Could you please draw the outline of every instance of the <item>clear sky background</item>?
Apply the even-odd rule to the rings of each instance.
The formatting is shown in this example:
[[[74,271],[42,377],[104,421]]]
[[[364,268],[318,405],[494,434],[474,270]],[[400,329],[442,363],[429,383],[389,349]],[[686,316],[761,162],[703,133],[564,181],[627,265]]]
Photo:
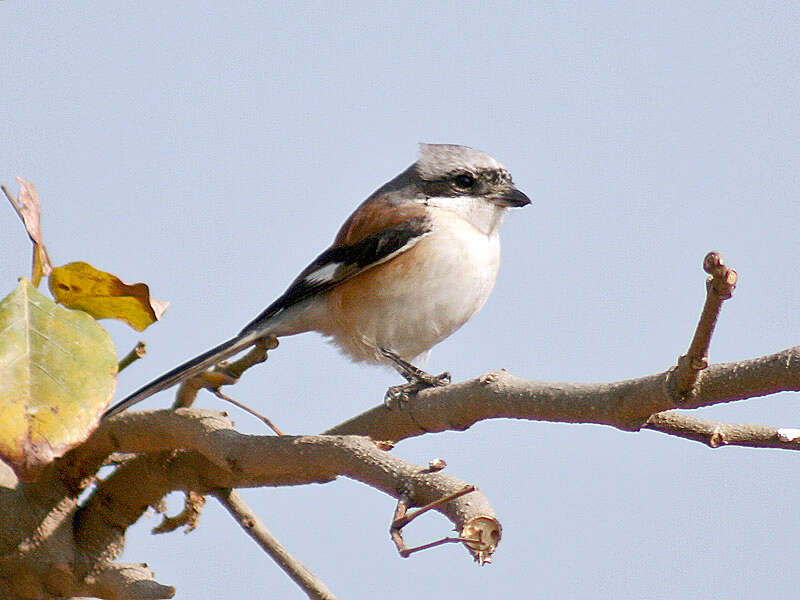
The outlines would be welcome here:
[[[467,144],[503,160],[534,205],[510,214],[503,231],[504,260],[496,290],[480,316],[434,350],[427,368],[463,379],[500,367],[530,379],[610,382],[667,370],[688,346],[704,297],[703,255],[718,249],[740,273],[739,289],[725,308],[710,350],[713,361],[746,359],[800,344],[800,110],[800,11],[796,2],[649,3],[473,2],[446,3],[74,2],[0,2],[0,180],[16,190],[16,174],[36,183],[42,197],[46,243],[57,265],[80,259],[152,287],[154,297],[172,302],[164,320],[141,335],[114,322],[103,322],[124,354],[140,338],[148,341],[148,357],[120,375],[119,392],[125,394],[160,372],[230,336],[264,308],[329,243],[343,218],[370,192],[414,161],[419,141]],[[403,441],[394,453],[419,464],[443,456],[451,474],[481,486],[504,523],[504,537],[493,564],[480,568],[455,544],[400,559],[386,533],[395,501],[351,480],[292,489],[245,490],[244,494],[279,538],[342,598],[474,597],[632,599],[790,597],[798,592],[800,455],[784,451],[707,447],[652,432],[624,433],[607,427],[496,420],[467,430]],[[349,363],[313,333],[289,339],[230,392],[269,415],[288,433],[316,433],[376,404],[397,377],[387,371]],[[301,593],[211,499],[196,533],[150,536],[157,519],[144,519],[131,530],[124,561],[148,561],[160,581],[178,586],[178,598],[302,598]],[[701,417],[800,427],[796,395],[783,395],[700,411]],[[0,213],[0,296],[29,271],[29,242],[10,206]],[[448,533],[450,523],[434,515],[408,528],[407,541],[420,544]],[[241,430],[262,432],[259,422],[235,411]],[[161,393],[141,407],[166,407],[172,397]],[[199,405],[231,410],[207,394]]]

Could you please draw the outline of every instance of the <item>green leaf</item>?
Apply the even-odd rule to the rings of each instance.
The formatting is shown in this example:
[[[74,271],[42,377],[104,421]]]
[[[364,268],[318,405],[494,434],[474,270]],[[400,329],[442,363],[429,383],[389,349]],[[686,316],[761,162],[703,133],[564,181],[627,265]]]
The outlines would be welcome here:
[[[30,475],[87,438],[97,425],[104,410],[113,396],[116,384],[117,358],[114,345],[106,331],[87,314],[59,306],[43,295],[26,279],[21,279],[17,288],[0,303],[0,454],[21,476]]]

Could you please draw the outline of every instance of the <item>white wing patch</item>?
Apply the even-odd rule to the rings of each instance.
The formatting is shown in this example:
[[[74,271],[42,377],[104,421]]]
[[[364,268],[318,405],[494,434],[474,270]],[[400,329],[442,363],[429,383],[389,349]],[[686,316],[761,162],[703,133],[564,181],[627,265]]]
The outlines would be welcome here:
[[[394,251],[354,271],[347,268],[354,266],[341,262],[329,263],[320,267],[307,275],[303,278],[302,282],[306,284],[314,286],[323,285],[330,282],[335,282],[343,278],[348,279],[362,271],[386,262],[416,245],[422,239],[427,236],[432,232],[428,231],[407,241],[406,244]],[[345,267],[344,272],[340,271],[341,267]]]
[[[305,277],[303,281],[313,285],[322,284],[335,280],[335,273],[339,267],[341,267],[343,263],[338,262],[336,263],[329,263],[310,273]]]

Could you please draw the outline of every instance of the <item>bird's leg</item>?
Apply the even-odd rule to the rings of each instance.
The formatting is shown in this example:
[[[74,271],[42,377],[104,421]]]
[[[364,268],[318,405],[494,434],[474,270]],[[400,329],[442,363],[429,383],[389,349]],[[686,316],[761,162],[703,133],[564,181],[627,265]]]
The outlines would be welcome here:
[[[431,375],[420,369],[391,351],[380,347],[381,354],[393,363],[394,368],[407,380],[406,384],[391,386],[387,391],[384,398],[384,405],[391,410],[394,403],[400,408],[413,396],[420,391],[428,388],[445,386],[449,384],[451,380],[449,372],[445,372],[439,375]]]
[[[392,360],[397,371],[410,383],[421,383],[428,387],[434,387],[448,384],[450,379],[450,374],[446,372],[437,376],[431,375],[398,356],[388,351],[381,351]]]

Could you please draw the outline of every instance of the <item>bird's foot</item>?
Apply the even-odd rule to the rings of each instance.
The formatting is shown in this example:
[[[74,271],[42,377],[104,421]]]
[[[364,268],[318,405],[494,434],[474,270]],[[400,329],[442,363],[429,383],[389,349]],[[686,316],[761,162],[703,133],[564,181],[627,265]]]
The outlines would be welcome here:
[[[414,395],[423,390],[434,387],[442,387],[450,384],[451,378],[448,371],[436,376],[422,372],[425,378],[399,385],[389,387],[384,398],[384,404],[387,409],[391,410],[396,406],[402,409]]]
[[[432,375],[416,367],[393,352],[381,348],[381,353],[392,362],[397,371],[406,379],[407,383],[390,387],[385,394],[384,401],[386,408],[391,410],[395,406],[401,408],[414,396],[422,390],[434,387],[442,387],[450,384],[451,377],[448,371],[437,375]]]

